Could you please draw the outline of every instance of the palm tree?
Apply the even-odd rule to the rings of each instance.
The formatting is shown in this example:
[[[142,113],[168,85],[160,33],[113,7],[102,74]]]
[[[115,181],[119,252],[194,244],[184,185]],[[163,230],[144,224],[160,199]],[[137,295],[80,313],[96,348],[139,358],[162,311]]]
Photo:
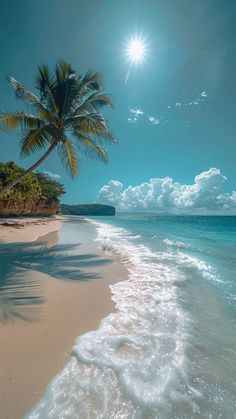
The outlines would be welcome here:
[[[104,147],[105,143],[115,142],[105,119],[99,112],[103,106],[112,105],[109,96],[103,92],[99,73],[88,71],[82,78],[75,72],[68,63],[62,60],[56,66],[54,73],[50,73],[46,66],[38,67],[38,75],[36,81],[36,88],[40,94],[35,95],[22,84],[12,77],[7,78],[15,91],[16,98],[21,100],[32,109],[32,113],[24,112],[0,113],[0,126],[8,131],[20,128],[22,133],[21,146],[21,156],[27,156],[36,151],[47,148],[44,154],[28,169],[20,176],[0,189],[0,195],[13,188],[19,182],[38,167],[56,148],[61,160],[72,177],[76,176],[78,169],[78,154],[82,151],[89,155],[107,163],[107,155]]]

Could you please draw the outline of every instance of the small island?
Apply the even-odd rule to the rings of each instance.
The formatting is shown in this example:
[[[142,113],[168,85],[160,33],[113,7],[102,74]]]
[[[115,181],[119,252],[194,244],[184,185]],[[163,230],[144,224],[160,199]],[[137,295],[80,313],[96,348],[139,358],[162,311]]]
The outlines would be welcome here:
[[[81,204],[75,205],[61,204],[61,213],[64,215],[70,215],[91,216],[114,216],[115,214],[115,207],[107,205],[99,204]]]

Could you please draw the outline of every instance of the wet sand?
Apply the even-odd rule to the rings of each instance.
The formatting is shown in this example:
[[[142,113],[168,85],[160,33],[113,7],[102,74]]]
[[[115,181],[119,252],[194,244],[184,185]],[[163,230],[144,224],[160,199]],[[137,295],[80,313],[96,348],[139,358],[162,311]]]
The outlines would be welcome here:
[[[13,317],[1,323],[0,330],[1,349],[0,354],[0,393],[1,419],[17,419],[23,417],[41,397],[48,383],[64,366],[69,358],[72,347],[76,337],[90,330],[97,328],[101,319],[114,310],[108,285],[127,277],[127,273],[124,267],[117,262],[111,261],[97,266],[84,267],[84,271],[98,275],[100,279],[85,281],[68,281],[53,278],[46,274],[30,271],[30,275],[36,279],[43,302],[38,308],[32,307],[31,317],[29,321],[25,321],[20,318]],[[84,255],[90,253],[96,254],[99,258],[104,258],[104,254],[94,241],[94,226],[81,220],[79,227],[79,254]],[[57,242],[57,232],[42,237],[51,246]],[[76,225],[69,224],[63,228],[68,228],[68,234],[73,234]]]

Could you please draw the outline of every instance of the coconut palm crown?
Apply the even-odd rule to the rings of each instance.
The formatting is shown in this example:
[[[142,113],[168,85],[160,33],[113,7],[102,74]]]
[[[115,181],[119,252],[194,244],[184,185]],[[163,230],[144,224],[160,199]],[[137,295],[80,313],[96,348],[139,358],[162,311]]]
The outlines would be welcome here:
[[[102,85],[99,74],[95,72],[89,71],[82,77],[71,68],[70,64],[60,60],[52,74],[45,65],[39,67],[36,82],[37,95],[28,90],[24,85],[12,77],[7,78],[15,91],[16,98],[22,100],[32,112],[8,112],[0,113],[0,124],[2,128],[8,131],[20,128],[22,133],[21,144],[21,156],[27,156],[36,151],[46,149],[42,157],[19,177],[0,189],[1,194],[12,188],[30,172],[34,170],[56,149],[62,162],[73,178],[78,171],[78,157],[82,151],[89,155],[107,163],[107,155],[104,147],[105,143],[115,142],[105,119],[100,112],[101,108],[112,104],[109,96],[103,92]]]

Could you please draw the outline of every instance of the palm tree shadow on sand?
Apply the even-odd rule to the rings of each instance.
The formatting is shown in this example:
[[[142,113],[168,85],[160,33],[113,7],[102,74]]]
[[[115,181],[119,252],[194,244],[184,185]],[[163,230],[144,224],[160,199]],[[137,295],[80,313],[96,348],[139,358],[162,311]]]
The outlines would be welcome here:
[[[101,275],[95,272],[89,272],[87,268],[94,268],[109,263],[109,259],[102,258],[95,254],[76,254],[76,249],[79,245],[64,244],[60,244],[47,248],[46,243],[38,242],[30,243],[0,244],[0,322],[19,320],[26,321],[32,321],[36,319],[39,311],[40,305],[44,303],[44,299],[42,295],[42,281],[38,280],[35,273],[40,273],[47,274],[55,278],[68,281],[82,281],[99,279]]]

